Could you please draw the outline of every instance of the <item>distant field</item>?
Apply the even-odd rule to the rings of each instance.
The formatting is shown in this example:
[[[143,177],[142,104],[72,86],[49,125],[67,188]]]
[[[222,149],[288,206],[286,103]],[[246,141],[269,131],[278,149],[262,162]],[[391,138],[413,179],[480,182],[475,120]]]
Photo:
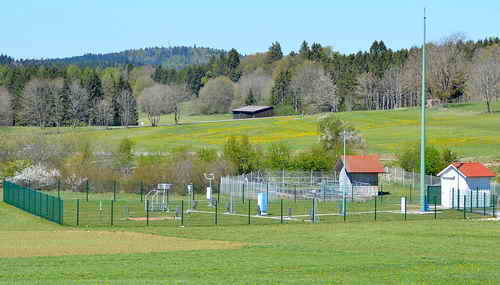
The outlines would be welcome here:
[[[64,128],[59,131],[63,133],[81,135],[92,139],[105,145],[116,145],[123,137],[129,137],[137,143],[137,150],[146,152],[167,151],[175,147],[186,146],[195,149],[205,147],[221,149],[227,138],[232,135],[248,135],[254,143],[264,146],[277,142],[286,142],[295,150],[303,149],[318,141],[316,122],[322,115],[300,117],[298,116],[223,122],[191,124],[153,128],[149,127],[107,130],[91,128]],[[441,147],[449,147],[458,152],[464,157],[490,162],[500,158],[500,112],[493,114],[484,114],[484,105],[472,104],[465,104],[430,110],[428,114],[428,138],[431,143]],[[418,142],[420,135],[419,130],[419,109],[409,109],[407,110],[381,111],[362,111],[336,114],[341,118],[346,120],[356,126],[366,138],[369,152],[390,155],[396,153],[404,146]],[[198,121],[229,119],[231,115],[217,115],[215,116],[186,116],[182,118],[183,123]],[[40,132],[37,128],[5,128],[0,128],[0,132],[14,134]],[[500,101],[494,107],[500,111]],[[55,128],[43,131],[55,133]],[[170,122],[167,115],[163,122]]]

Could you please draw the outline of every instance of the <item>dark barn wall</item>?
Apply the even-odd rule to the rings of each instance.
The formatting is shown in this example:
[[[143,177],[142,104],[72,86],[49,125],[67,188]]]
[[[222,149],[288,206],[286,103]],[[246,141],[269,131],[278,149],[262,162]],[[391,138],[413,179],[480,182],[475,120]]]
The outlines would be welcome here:
[[[352,183],[360,183],[367,184],[371,186],[378,186],[378,173],[349,173],[348,175],[351,180]]]

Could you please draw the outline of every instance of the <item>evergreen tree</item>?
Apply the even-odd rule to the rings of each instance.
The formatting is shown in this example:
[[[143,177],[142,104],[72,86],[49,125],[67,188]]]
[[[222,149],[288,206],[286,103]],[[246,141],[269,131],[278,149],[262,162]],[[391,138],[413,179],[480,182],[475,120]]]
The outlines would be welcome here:
[[[120,101],[120,97],[125,90],[130,94],[132,94],[132,89],[129,83],[125,80],[123,76],[120,76],[116,83],[114,85],[113,89],[112,106],[113,116],[112,125],[117,126],[122,125],[121,110]],[[132,117],[129,123],[131,125],[137,125],[138,121],[138,116],[136,100],[131,100],[132,104]],[[132,96],[134,95],[129,95]]]
[[[269,50],[267,53],[266,62],[270,64],[283,58],[283,54],[280,43],[278,42],[274,42],[269,49]]]
[[[272,105],[278,105],[291,104],[290,100],[291,90],[290,86],[291,80],[291,74],[289,70],[285,70],[280,72],[277,79],[276,79],[272,88]]]
[[[323,49],[320,43],[313,43],[311,47],[310,55],[309,59],[313,61],[320,62],[322,61],[323,57]]]
[[[304,40],[302,43],[299,51],[299,55],[305,59],[308,60],[310,59],[310,50],[307,41]]]

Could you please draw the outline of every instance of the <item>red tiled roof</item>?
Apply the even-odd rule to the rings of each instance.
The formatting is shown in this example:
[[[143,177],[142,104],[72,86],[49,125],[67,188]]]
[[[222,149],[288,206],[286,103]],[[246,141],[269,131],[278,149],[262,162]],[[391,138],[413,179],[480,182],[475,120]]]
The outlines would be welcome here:
[[[376,155],[357,156],[351,155],[347,155],[347,172],[352,173],[385,173],[384,167],[381,163],[378,156]]]
[[[453,163],[453,166],[459,170],[464,176],[469,177],[495,177],[496,175],[495,173],[486,167],[482,164],[477,162],[467,162],[463,163],[457,162],[458,163]]]

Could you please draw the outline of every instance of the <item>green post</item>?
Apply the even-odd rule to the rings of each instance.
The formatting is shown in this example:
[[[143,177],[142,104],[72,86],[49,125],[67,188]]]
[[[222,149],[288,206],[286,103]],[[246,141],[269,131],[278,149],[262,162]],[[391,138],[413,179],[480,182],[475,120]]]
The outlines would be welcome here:
[[[437,199],[438,198],[434,197],[434,219],[437,219]]]
[[[248,223],[250,226],[251,222],[251,201],[249,198],[248,203]]]
[[[280,204],[281,208],[281,214],[280,221],[282,225],[283,223],[283,199],[281,199],[281,206]]]
[[[452,188],[452,200],[451,198],[452,202],[452,209],[454,209],[454,188]]]
[[[143,192],[144,186],[143,188],[144,184],[143,181],[141,181],[140,186],[140,201],[143,202]]]
[[[294,185],[294,203],[296,203],[297,199],[297,185]]]
[[[470,211],[472,214],[473,210],[472,207],[473,209],[473,190],[471,190],[470,193],[471,193],[470,202]]]
[[[146,221],[148,226],[149,224],[149,210],[150,206],[149,208],[149,202],[151,201],[147,200],[146,201]]]
[[[89,182],[87,178],[86,185],[86,200],[88,203],[89,199]]]
[[[460,189],[457,189],[457,209],[460,209]]]
[[[407,200],[405,196],[405,200],[404,215],[404,219],[406,222],[407,218]]]
[[[313,198],[312,201],[312,222],[313,224],[316,223],[316,215],[315,211],[316,213],[315,204],[315,198]]]
[[[215,225],[219,224],[218,223],[218,209],[219,203],[217,200],[215,207],[215,217],[214,222],[215,220]]]
[[[63,200],[59,198],[58,200],[59,208],[58,215],[59,213],[59,224],[63,225]]]
[[[219,184],[219,187],[217,193],[217,202],[220,202],[220,198],[221,184]]]
[[[269,210],[269,199],[270,201],[269,194],[269,183],[267,183],[266,190],[266,201],[267,207]]]
[[[61,198],[60,195],[60,179],[57,180],[57,184],[58,198],[60,199]]]
[[[477,188],[476,191],[476,208],[479,208],[479,188]]]
[[[426,169],[425,156],[426,134],[425,123],[426,125],[426,116],[425,112],[426,106],[426,68],[426,20],[425,9],[424,12],[424,36],[422,48],[422,64],[421,99],[421,127],[420,150],[420,205],[421,211],[426,211],[425,202],[425,194],[426,190],[425,183],[425,177]]]
[[[117,188],[116,180],[114,180],[113,183],[113,201],[116,201],[116,186]]]
[[[79,226],[80,222],[79,224],[80,208],[80,201],[78,198],[76,201],[76,226]]]
[[[354,187],[351,187],[351,201],[354,201],[354,190],[353,192]]]
[[[245,201],[245,184],[242,184],[242,202],[244,205]]]
[[[114,202],[112,199],[111,204],[111,219],[110,223],[112,227],[113,226],[114,220]]]
[[[466,219],[466,196],[464,196],[463,207],[464,219]]]
[[[346,222],[346,218],[347,208],[346,198],[344,194],[343,201],[343,206],[344,204],[343,213],[343,221]]]
[[[374,219],[376,222],[377,218],[377,196],[374,200]]]
[[[498,217],[496,215],[496,209],[497,197],[494,195],[492,195],[492,198],[493,202],[492,200],[493,206],[492,204],[493,208],[493,216],[494,218]]]
[[[184,225],[184,200],[181,200],[181,225]]]
[[[483,215],[486,216],[486,192],[483,192]]]

